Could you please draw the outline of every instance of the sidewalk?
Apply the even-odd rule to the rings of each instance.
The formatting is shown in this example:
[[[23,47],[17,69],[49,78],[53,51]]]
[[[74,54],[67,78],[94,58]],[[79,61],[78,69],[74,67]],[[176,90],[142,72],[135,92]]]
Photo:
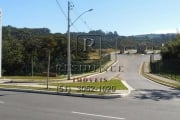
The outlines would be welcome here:
[[[142,66],[141,74],[145,77],[153,81],[164,85],[178,89],[180,89],[180,82],[166,78],[160,76],[155,74],[151,74],[149,68],[149,63],[145,62],[144,62]]]

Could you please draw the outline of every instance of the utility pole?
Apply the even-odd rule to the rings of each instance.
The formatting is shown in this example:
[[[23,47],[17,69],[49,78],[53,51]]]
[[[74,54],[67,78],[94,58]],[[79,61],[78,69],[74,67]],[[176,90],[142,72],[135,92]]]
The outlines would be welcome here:
[[[100,74],[102,71],[102,65],[101,67],[102,63],[102,48],[101,44],[102,42],[102,38],[100,36],[100,52],[99,50],[100,54]]]
[[[70,13],[71,5],[69,4],[71,4],[68,0],[68,24],[67,37],[68,38],[67,43],[67,77],[68,75],[67,79],[70,80],[71,74],[71,54],[70,41],[70,26],[71,28],[70,21]]]
[[[0,8],[0,79],[2,76],[2,10]]]
[[[94,9],[90,9],[86,11],[85,11],[81,14],[72,22],[71,23],[70,15],[70,11],[72,6],[70,2],[69,1],[69,0],[68,1],[68,17],[67,22],[68,20],[68,24],[67,28],[68,26],[67,35],[67,79],[70,80],[71,78],[71,48],[70,33],[70,27],[83,15],[88,12],[92,11]]]
[[[117,61],[117,37],[116,39],[116,43],[115,50],[116,48],[115,53],[115,61]]]

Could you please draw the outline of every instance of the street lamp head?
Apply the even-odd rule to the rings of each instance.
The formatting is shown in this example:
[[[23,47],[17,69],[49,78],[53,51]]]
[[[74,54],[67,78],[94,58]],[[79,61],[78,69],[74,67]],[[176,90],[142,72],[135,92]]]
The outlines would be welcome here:
[[[86,11],[85,11],[81,14],[72,22],[70,26],[71,26],[83,15],[88,12],[94,11],[92,10],[94,9],[90,9]]]
[[[93,9],[89,9],[88,12],[93,11]]]

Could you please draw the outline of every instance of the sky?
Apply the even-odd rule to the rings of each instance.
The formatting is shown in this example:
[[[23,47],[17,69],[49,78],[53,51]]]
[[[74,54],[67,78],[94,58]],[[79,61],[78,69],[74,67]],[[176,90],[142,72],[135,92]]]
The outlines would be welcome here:
[[[71,23],[80,15],[90,9],[94,10],[90,12],[87,12],[80,17],[71,27],[71,32],[88,32],[91,30],[97,30],[101,29],[105,32],[112,32],[117,31],[119,35],[126,35],[124,36],[133,35],[145,34],[158,33],[176,33],[179,28],[180,30],[180,0],[69,0],[71,2],[72,8],[70,12]],[[10,25],[19,28],[49,28],[52,33],[65,33],[67,30],[67,4],[68,0],[4,0],[0,0],[0,8],[2,11],[2,22],[3,26]],[[58,1],[61,7],[59,7],[56,1]]]

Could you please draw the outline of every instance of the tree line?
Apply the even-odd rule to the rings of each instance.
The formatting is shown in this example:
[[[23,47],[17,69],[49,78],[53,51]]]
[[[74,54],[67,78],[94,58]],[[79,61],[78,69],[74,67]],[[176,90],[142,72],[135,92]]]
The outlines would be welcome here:
[[[46,71],[47,67],[48,56],[51,54],[51,59],[50,57],[52,65],[51,69],[53,69],[54,64],[58,62],[64,62],[66,59],[66,39],[65,35],[59,33],[57,34],[51,34],[49,29],[45,28],[35,29],[24,28],[20,29],[14,27],[8,26],[7,27],[3,27],[3,40],[2,44],[3,48],[2,53],[2,61],[3,75],[27,75],[31,74],[32,69],[32,65],[33,67],[34,72],[38,73],[44,71]]]
[[[3,75],[31,75],[37,73],[41,73],[47,71],[47,67],[49,62],[51,63],[50,67],[50,71],[55,72],[58,64],[66,64],[67,58],[67,39],[66,34],[60,33],[51,33],[48,28],[18,28],[10,26],[4,26],[2,30],[3,37],[2,46],[3,50],[2,51],[2,61]],[[152,47],[152,40],[154,40],[154,44],[158,48],[162,42],[166,42],[170,39],[174,37],[173,35],[160,35],[156,36],[152,35],[138,36],[120,36],[116,31],[112,32],[105,32],[101,30],[96,30],[86,33],[71,33],[71,50],[72,64],[85,64],[84,60],[80,59],[81,57],[88,58],[88,53],[82,52],[76,56],[76,40],[78,35],[87,35],[91,34],[96,35],[102,35],[102,48],[104,49],[111,48],[115,49],[116,43],[119,50],[121,46],[135,47],[139,44],[146,44]],[[96,49],[100,48],[98,47],[99,41],[96,41],[94,48]]]
[[[160,61],[156,61],[152,63],[151,64],[151,68],[153,73],[164,74],[168,76],[169,78],[169,76],[173,79],[177,79],[176,76],[176,75],[180,75],[180,34],[178,34],[180,33],[176,34],[175,38],[165,44],[164,45],[161,50],[161,54],[162,58]]]
[[[172,59],[176,59],[180,60],[180,34],[177,34],[176,37],[163,46],[161,52],[162,50],[161,55],[162,53],[162,59],[165,60]]]

